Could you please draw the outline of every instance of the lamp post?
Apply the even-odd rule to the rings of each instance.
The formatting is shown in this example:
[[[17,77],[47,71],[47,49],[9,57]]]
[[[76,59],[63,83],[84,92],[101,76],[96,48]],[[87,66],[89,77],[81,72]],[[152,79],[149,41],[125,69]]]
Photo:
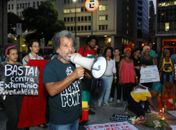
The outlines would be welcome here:
[[[74,2],[75,8],[75,13],[74,11],[75,15],[74,17],[75,27],[74,25],[75,38],[77,37],[77,31],[76,26],[77,28],[76,21],[77,23],[76,16],[76,4],[77,0],[72,0],[73,4]]]

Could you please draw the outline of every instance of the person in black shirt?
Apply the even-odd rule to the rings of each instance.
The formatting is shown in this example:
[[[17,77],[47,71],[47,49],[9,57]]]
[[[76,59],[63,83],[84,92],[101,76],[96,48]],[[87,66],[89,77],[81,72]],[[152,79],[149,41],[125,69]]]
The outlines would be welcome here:
[[[60,33],[56,33],[53,39],[55,49],[58,55],[48,62],[44,69],[43,80],[43,82],[49,95],[48,103],[49,109],[49,130],[78,130],[78,126],[79,120],[78,120],[81,114],[81,95],[80,82],[79,78],[83,77],[84,75],[84,69],[81,67],[75,68],[75,67],[70,61],[71,54],[74,53],[74,38],[72,33],[67,31],[61,31]]]
[[[137,49],[134,50],[133,55],[133,60],[135,69],[137,82],[139,82],[140,78],[140,74],[141,62],[141,50],[137,48]]]

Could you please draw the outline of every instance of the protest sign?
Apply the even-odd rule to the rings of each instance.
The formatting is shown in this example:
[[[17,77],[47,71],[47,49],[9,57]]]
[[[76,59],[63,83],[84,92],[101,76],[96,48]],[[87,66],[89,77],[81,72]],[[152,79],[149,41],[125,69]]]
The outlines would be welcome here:
[[[140,83],[144,83],[155,82],[159,82],[160,80],[159,72],[157,66],[155,65],[152,65],[148,66],[144,66],[146,67],[142,66],[140,72]]]
[[[0,64],[0,95],[38,95],[38,87],[39,71],[38,67],[24,66],[18,65],[6,64],[4,65]]]
[[[111,123],[101,124],[97,124],[85,126],[86,130],[139,130],[137,128],[126,121],[125,122],[121,122]]]

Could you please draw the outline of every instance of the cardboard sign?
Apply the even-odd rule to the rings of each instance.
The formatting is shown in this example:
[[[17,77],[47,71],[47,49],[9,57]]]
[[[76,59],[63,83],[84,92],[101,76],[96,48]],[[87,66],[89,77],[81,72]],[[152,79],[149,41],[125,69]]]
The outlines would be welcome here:
[[[0,64],[0,95],[38,95],[38,87],[39,71],[38,67],[25,66],[17,65],[6,64],[4,65]]]
[[[85,127],[86,129],[87,130],[138,130],[136,127],[127,122],[118,122],[114,123],[110,123],[102,124],[89,125]]]
[[[159,82],[160,80],[159,72],[157,66],[155,65],[150,65],[152,66],[147,66],[143,67],[142,65],[140,72],[140,76],[141,74],[140,79],[140,83],[144,83],[155,82]]]

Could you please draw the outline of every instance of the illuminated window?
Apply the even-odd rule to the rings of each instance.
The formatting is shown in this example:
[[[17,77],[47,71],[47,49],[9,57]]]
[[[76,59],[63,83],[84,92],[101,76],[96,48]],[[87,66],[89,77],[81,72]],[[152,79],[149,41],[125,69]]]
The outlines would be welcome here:
[[[170,23],[166,22],[168,23],[165,23],[165,31],[169,31],[170,27]]]
[[[106,11],[107,9],[105,5],[99,5],[99,11]]]
[[[157,5],[160,7],[163,7],[172,6],[176,5],[176,0],[172,1],[166,2],[161,2]]]
[[[108,16],[106,15],[100,15],[99,18],[100,21],[103,21],[108,19]]]
[[[70,13],[70,10],[68,9],[64,9],[64,13]]]

